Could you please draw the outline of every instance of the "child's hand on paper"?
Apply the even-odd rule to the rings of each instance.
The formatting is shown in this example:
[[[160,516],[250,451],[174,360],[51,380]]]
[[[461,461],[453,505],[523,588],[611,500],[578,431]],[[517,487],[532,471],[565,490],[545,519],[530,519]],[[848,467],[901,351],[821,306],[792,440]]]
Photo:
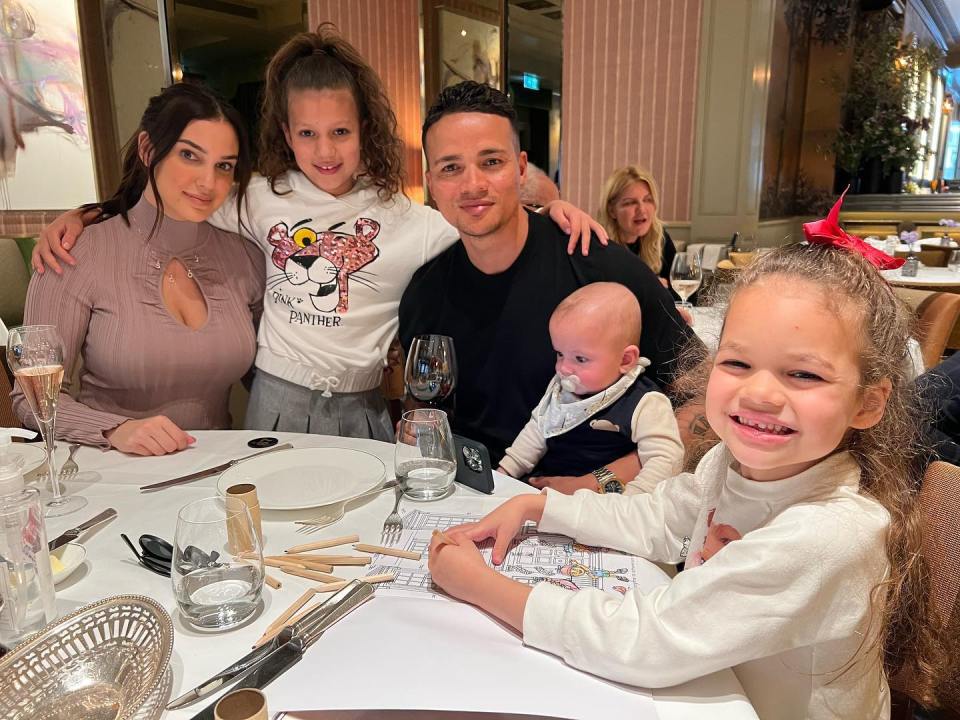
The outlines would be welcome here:
[[[538,522],[542,515],[547,497],[539,495],[523,495],[512,498],[477,522],[460,526],[447,533],[455,537],[461,533],[475,543],[490,538],[495,540],[491,559],[495,565],[502,564],[511,542],[525,522],[532,521]]]
[[[449,594],[467,602],[475,602],[474,595],[478,587],[482,585],[484,576],[493,571],[488,567],[476,545],[462,533],[454,533],[448,530],[449,542],[436,535],[432,539],[429,549],[428,566],[433,582]]]

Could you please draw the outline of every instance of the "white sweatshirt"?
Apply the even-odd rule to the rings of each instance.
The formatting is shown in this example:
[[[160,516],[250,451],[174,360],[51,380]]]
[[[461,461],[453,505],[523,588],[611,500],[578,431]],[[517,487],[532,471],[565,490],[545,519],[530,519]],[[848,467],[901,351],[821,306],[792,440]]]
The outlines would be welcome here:
[[[259,330],[256,366],[268,373],[309,388],[339,392],[359,392],[380,385],[386,354],[398,327],[398,307],[403,292],[416,269],[458,240],[458,232],[436,211],[399,195],[386,203],[377,196],[377,188],[361,183],[344,196],[334,197],[316,187],[299,172],[291,172],[277,183],[278,190],[291,190],[286,195],[275,195],[265,177],[254,176],[246,193],[242,228],[238,227],[236,197],[232,196],[209,220],[213,225],[242,234],[257,243],[266,254],[267,278],[263,316]]]
[[[890,518],[879,503],[858,492],[859,468],[847,453],[837,453],[803,473],[779,482],[756,482],[740,477],[722,444],[705,455],[694,475],[685,474],[657,486],[653,493],[624,496],[599,495],[581,490],[571,497],[550,491],[539,530],[567,534],[586,544],[613,547],[659,562],[676,562],[687,557],[687,568],[667,584],[645,595],[634,590],[621,597],[591,589],[573,593],[547,583],[538,584],[529,596],[523,620],[524,642],[563,657],[571,665],[617,681],[652,688],[670,686],[732,666],[762,720],[888,719],[890,698],[873,634],[877,629],[878,608],[870,608],[870,591],[884,579],[888,566],[884,547]]]

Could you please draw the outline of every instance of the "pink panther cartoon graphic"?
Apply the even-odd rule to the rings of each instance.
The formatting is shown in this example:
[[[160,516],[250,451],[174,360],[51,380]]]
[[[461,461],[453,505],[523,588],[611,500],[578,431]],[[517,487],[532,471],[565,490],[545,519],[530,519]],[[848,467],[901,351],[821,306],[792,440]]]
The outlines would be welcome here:
[[[347,313],[349,301],[349,276],[378,258],[379,249],[373,242],[380,230],[380,224],[372,219],[358,218],[354,226],[354,234],[336,231],[339,225],[318,232],[307,226],[309,219],[296,223],[290,230],[285,222],[276,223],[268,232],[268,242],[275,247],[271,260],[284,274],[287,281],[296,286],[305,286],[315,309],[320,312]]]

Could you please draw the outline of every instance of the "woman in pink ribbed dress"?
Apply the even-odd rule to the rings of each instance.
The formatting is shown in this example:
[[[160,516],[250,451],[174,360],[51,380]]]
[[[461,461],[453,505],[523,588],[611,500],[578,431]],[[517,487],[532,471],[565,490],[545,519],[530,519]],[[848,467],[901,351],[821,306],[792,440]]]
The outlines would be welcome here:
[[[204,88],[178,83],[150,100],[138,130],[124,150],[123,178],[115,196],[88,209],[103,220],[91,226],[76,250],[78,263],[61,274],[34,274],[27,296],[24,324],[55,324],[63,340],[65,369],[82,357],[79,389],[74,396],[61,392],[56,429],[58,439],[143,455],[161,455],[183,449],[195,440],[185,430],[229,428],[228,398],[230,386],[249,371],[256,352],[256,325],[262,305],[264,282],[263,258],[257,248],[233,234],[216,229],[204,221],[222,204],[236,182],[241,199],[253,168],[244,125],[237,112]],[[13,394],[14,408],[25,425],[36,424],[22,394],[16,388]]]

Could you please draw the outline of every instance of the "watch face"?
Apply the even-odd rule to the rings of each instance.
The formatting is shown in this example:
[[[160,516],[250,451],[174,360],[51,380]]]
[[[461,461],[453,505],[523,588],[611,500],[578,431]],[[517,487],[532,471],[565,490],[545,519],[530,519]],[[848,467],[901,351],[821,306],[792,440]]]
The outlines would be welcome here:
[[[615,479],[605,482],[603,486],[605,493],[610,493],[621,494],[623,491],[623,485],[618,480]]]

